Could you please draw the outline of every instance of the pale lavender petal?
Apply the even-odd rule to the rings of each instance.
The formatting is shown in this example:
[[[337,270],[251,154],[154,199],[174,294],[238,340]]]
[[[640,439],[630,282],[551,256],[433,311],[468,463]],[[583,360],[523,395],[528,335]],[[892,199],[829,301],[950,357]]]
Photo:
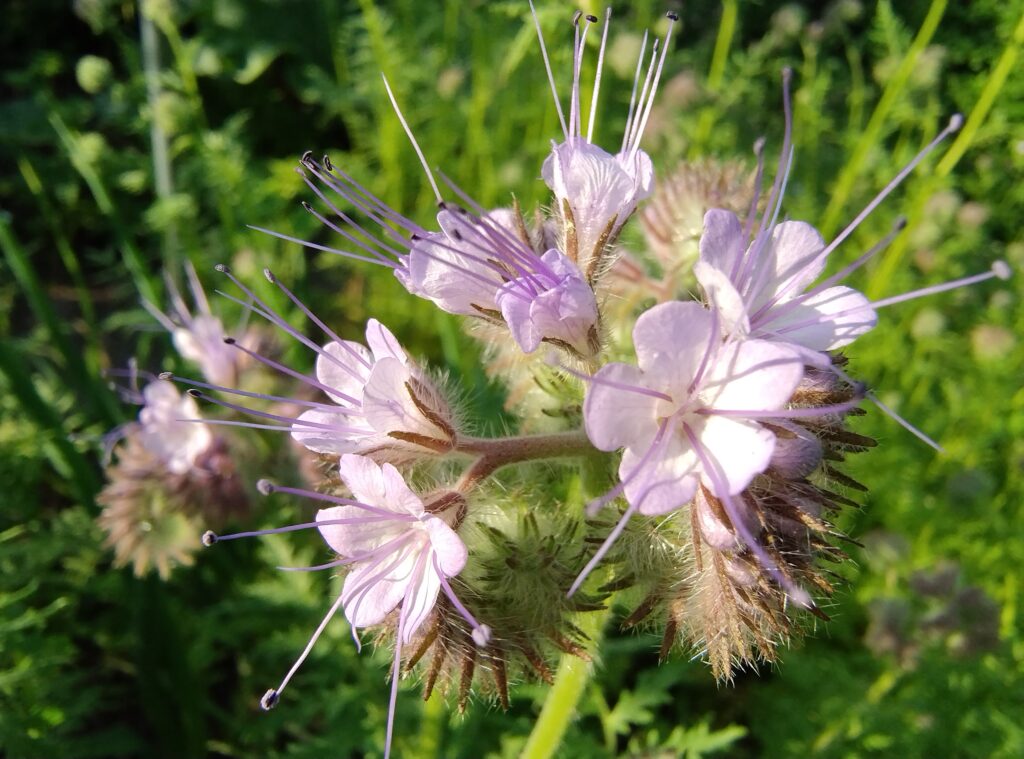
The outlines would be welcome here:
[[[408,487],[401,475],[389,463],[381,466],[366,456],[346,454],[340,457],[338,474],[352,494],[355,500],[405,516],[410,514],[417,516],[423,513],[423,506],[421,501]]]
[[[745,249],[742,225],[734,213],[723,209],[711,209],[705,214],[703,230],[699,244],[699,261],[723,273],[727,278],[731,278],[738,265],[738,259]]]
[[[630,479],[624,488],[627,502],[638,507],[640,513],[649,516],[661,515],[682,507],[692,499],[698,485],[699,459],[684,440],[677,433],[671,435],[632,478],[647,449],[633,447],[625,449],[619,469],[620,480]]]
[[[685,398],[690,384],[693,380],[701,364],[713,332],[713,314],[698,303],[673,301],[656,305],[645,312],[638,318],[633,331],[633,340],[639,366],[648,376],[649,385],[678,399]]]
[[[361,445],[365,445],[367,437],[375,435],[372,428],[361,434],[350,431],[354,427],[363,427],[342,412],[333,412],[316,409],[310,409],[300,415],[296,423],[292,425],[291,436],[296,442],[317,453],[332,454],[350,453],[358,450]],[[340,429],[336,432],[316,425],[326,424],[350,429]]]
[[[366,347],[359,343],[346,340],[344,346],[336,342],[330,342],[322,348],[328,356],[318,354],[316,362],[316,377],[321,384],[337,390],[339,394],[327,393],[335,403],[352,408],[352,399],[358,401],[361,396],[363,387],[369,374],[368,365],[372,363],[372,357]],[[363,359],[366,363],[357,359],[354,354]]]
[[[404,364],[408,363],[408,356],[394,335],[381,323],[376,319],[372,318],[367,321],[366,334],[367,344],[372,352],[374,361],[378,361],[384,358],[394,358]]]
[[[859,292],[843,285],[827,289],[797,305],[786,305],[779,309],[780,316],[766,323],[763,328],[777,339],[798,344],[819,351],[833,350],[846,346],[860,336],[873,329],[877,322],[877,315],[867,298]]]
[[[434,438],[442,437],[443,433],[421,413],[414,403],[406,385],[413,378],[410,369],[395,358],[384,358],[375,364],[363,392],[362,409],[367,423],[378,432],[385,435],[391,432],[401,432],[412,433]]]
[[[799,352],[784,344],[760,340],[745,340],[724,345],[709,368],[700,393],[703,405],[712,409],[735,410],[774,410],[782,408],[788,402],[803,376],[804,362]]]
[[[806,222],[796,221],[785,221],[778,224],[773,230],[766,250],[762,251],[754,276],[759,291],[748,304],[749,312],[754,313],[782,291],[782,301],[801,293],[821,274],[826,262],[826,258],[820,255],[825,246],[824,240],[816,229]]]
[[[750,325],[746,308],[742,297],[726,274],[703,260],[699,260],[694,264],[693,273],[701,286],[710,305],[717,312],[722,336],[746,337],[750,332]]]
[[[355,566],[346,577],[343,586],[342,597],[346,617],[354,628],[365,627],[379,624],[405,597],[414,573],[421,552],[406,548],[402,553],[388,556],[378,562],[369,562]],[[397,564],[389,571],[385,571],[393,564]]]
[[[424,548],[415,570],[415,574],[403,600],[403,613],[405,620],[402,632],[403,636],[402,643],[409,643],[419,628],[426,620],[434,609],[441,586],[440,578],[429,556],[429,549]]]
[[[719,470],[730,495],[736,495],[744,490],[755,476],[765,470],[770,462],[775,443],[775,437],[771,432],[755,422],[739,419],[720,417],[709,417],[696,433],[709,456],[718,463]],[[712,477],[703,476],[704,483],[717,497],[723,494],[716,492]]]
[[[664,401],[654,397],[611,386],[607,383],[645,388],[645,378],[638,368],[623,363],[610,363],[601,368],[588,389],[584,405],[584,418],[587,435],[597,449],[611,451],[624,447],[644,448],[650,444],[658,430],[657,410]]]

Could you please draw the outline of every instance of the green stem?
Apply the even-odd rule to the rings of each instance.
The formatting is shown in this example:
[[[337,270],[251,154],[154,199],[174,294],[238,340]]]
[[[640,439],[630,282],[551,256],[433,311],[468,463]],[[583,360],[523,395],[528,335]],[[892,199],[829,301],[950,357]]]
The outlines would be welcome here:
[[[555,755],[571,722],[575,718],[578,703],[588,683],[595,664],[570,654],[563,654],[556,674],[554,683],[547,696],[537,721],[532,730],[520,759],[549,759]],[[593,654],[599,646],[604,627],[610,615],[610,606],[602,610],[581,615],[577,623],[590,639],[589,653]]]

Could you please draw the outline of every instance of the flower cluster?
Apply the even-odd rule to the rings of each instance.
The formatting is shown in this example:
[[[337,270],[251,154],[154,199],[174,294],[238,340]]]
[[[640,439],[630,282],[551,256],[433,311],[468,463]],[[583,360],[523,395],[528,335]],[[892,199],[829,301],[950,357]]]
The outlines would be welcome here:
[[[689,646],[724,680],[738,667],[772,659],[808,614],[827,620],[819,602],[833,591],[822,562],[844,559],[830,516],[865,487],[840,471],[844,457],[876,445],[847,426],[869,400],[930,443],[849,374],[843,350],[874,328],[881,308],[915,297],[1010,274],[1003,262],[973,277],[873,302],[843,281],[889,243],[903,225],[845,268],[827,277],[828,258],[921,160],[961,125],[957,115],[834,240],[827,243],[810,223],[784,218],[784,194],[793,160],[789,71],[782,76],[785,135],[774,180],[765,194],[763,142],[753,171],[707,163],[656,188],[654,162],[640,147],[671,46],[673,13],[665,37],[641,48],[622,142],[613,153],[593,142],[610,11],[602,23],[595,77],[585,125],[581,81],[587,41],[599,18],[576,14],[568,108],[564,108],[536,15],[534,19],[562,133],[539,170],[551,193],[550,212],[530,224],[520,207],[485,209],[445,178],[458,203],[444,197],[388,83],[383,84],[438,201],[437,225],[427,229],[389,206],[329,159],[302,155],[298,169],[318,205],[303,204],[340,240],[335,247],[263,230],[282,239],[389,269],[407,291],[465,319],[471,335],[488,343],[489,371],[505,380],[523,434],[479,438],[440,378],[416,361],[381,322],[369,319],[363,342],[340,337],[269,271],[264,276],[324,337],[310,338],[222,265],[217,268],[242,294],[232,299],[314,352],[311,376],[232,338],[207,340],[215,331],[204,299],[199,318],[176,305],[182,327],[163,316],[181,353],[202,365],[208,382],[188,381],[190,399],[160,384],[143,414],[141,440],[173,471],[188,472],[210,439],[202,426],[148,433],[147,426],[195,416],[194,397],[231,415],[211,422],[231,427],[282,431],[321,465],[312,489],[260,482],[259,492],[297,496],[323,504],[313,521],[265,530],[202,537],[206,545],[265,534],[315,528],[334,558],[311,569],[345,569],[344,585],[297,662],[260,703],[271,709],[330,620],[341,611],[354,631],[371,629],[379,643],[394,646],[386,753],[390,752],[398,681],[423,661],[426,694],[439,684],[454,691],[462,709],[472,687],[507,706],[510,680],[528,676],[550,681],[552,655],[589,656],[578,615],[605,608],[611,594],[634,606],[623,626],[652,623],[664,634],[664,651]],[[521,466],[536,461],[583,463],[589,488],[595,468],[607,467],[608,481],[587,504],[560,501],[551,478],[572,469]],[[238,389],[220,367],[241,360],[273,370],[280,393]],[[654,195],[642,217],[653,257],[621,251],[619,234],[641,204]],[[544,395],[545,429],[539,431],[528,397]]]

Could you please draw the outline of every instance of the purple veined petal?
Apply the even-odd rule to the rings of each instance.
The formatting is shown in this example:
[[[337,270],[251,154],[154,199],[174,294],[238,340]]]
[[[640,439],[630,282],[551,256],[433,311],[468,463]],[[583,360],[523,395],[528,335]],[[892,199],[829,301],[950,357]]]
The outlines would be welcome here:
[[[408,533],[416,525],[406,520],[390,520],[376,514],[368,514],[366,510],[353,505],[327,507],[318,511],[315,518],[321,535],[330,548],[344,558],[358,557],[367,555]]]
[[[768,312],[767,316],[770,320],[759,326],[772,334],[777,339],[798,344],[819,351],[833,350],[846,346],[875,327],[877,323],[877,314],[868,299],[860,292],[844,286],[836,286],[823,291],[797,304],[783,306]]]
[[[171,381],[157,380],[148,384],[143,390],[144,406],[140,412],[139,419],[141,429],[139,437],[143,446],[162,461],[172,473],[183,474],[192,469],[196,460],[212,444],[212,434],[205,424],[185,422],[181,420],[198,420],[202,419],[194,399],[188,394],[181,395]]]
[[[645,312],[638,318],[633,331],[633,341],[639,366],[647,376],[647,384],[664,392],[681,401],[688,395],[689,386],[696,375],[708,350],[708,342],[714,329],[712,313],[698,303],[673,301],[656,305]]]
[[[356,424],[350,417],[340,410],[336,412],[317,409],[310,409],[301,414],[291,428],[291,437],[297,442],[309,449],[319,453],[330,454],[352,453],[366,445],[369,439],[377,437],[377,433],[363,424]],[[336,425],[340,428],[336,433],[322,427],[311,425]],[[356,432],[353,428],[366,428],[364,432]]]
[[[352,626],[358,628],[371,626],[382,622],[387,616],[405,597],[423,549],[423,544],[416,546],[409,544],[399,551],[376,562],[356,564],[345,579],[342,592],[343,602],[346,617]]]
[[[408,644],[434,609],[441,586],[441,580],[436,569],[430,559],[432,553],[428,543],[419,552],[417,563],[406,589],[405,595],[402,601],[403,607],[402,612],[405,619],[401,633],[402,644]]]
[[[369,374],[367,367],[372,364],[372,358],[366,347],[359,343],[346,340],[344,345],[333,341],[323,347],[323,353],[317,355],[316,364],[316,377],[321,384],[338,392],[327,394],[335,402],[342,406],[352,406],[357,404],[361,396],[363,387]],[[367,363],[357,360],[354,356],[358,356]]]
[[[451,242],[443,235],[431,233],[413,242],[408,257],[404,284],[411,293],[430,300],[443,310],[455,314],[479,316],[481,309],[497,310],[494,300],[502,280],[492,267],[460,254],[456,243]]]
[[[775,445],[775,436],[768,430],[755,422],[723,417],[709,417],[702,426],[691,425],[698,437],[702,446],[718,464],[722,480],[728,488],[728,495],[736,495],[743,491],[757,475],[763,472],[769,465]],[[712,480],[703,477],[705,485],[717,496],[721,496]]]
[[[699,244],[699,261],[723,273],[731,282],[737,274],[743,252],[746,246],[740,221],[732,212],[722,209],[711,209],[704,215],[703,230]]]
[[[752,270],[746,287],[741,287],[748,299],[748,313],[754,314],[783,291],[797,294],[809,286],[823,271],[827,259],[820,255],[825,246],[825,242],[818,231],[812,225],[799,221],[784,221],[772,228],[769,242],[758,256],[759,260],[752,262]]]
[[[703,260],[699,260],[694,264],[693,272],[708,299],[710,306],[717,311],[723,335],[743,338],[750,334],[751,328],[745,304],[742,297],[726,274]]]
[[[338,474],[353,495],[355,500],[403,515],[421,516],[424,512],[422,501],[408,486],[394,467],[389,464],[379,465],[368,457],[352,454],[345,454],[340,457]]]
[[[800,353],[784,343],[775,343],[764,340],[743,340],[724,345],[710,365],[700,388],[700,398],[705,407],[715,409],[775,410],[783,408],[789,400],[803,376],[804,362]]]
[[[432,549],[436,555],[437,565],[446,576],[451,577],[460,573],[464,567],[468,558],[468,551],[466,546],[458,535],[443,519],[433,516],[426,516],[423,521],[423,527],[429,535]]]
[[[584,418],[587,435],[596,448],[605,451],[613,451],[626,446],[646,449],[657,434],[658,424],[658,408],[666,402],[650,395],[629,391],[621,387],[629,386],[645,389],[645,379],[640,369],[627,364],[612,363],[606,365],[598,372],[588,390],[584,404]]]
[[[628,502],[636,506],[642,515],[655,516],[668,513],[683,506],[692,499],[698,485],[700,471],[698,458],[674,428],[670,430],[662,446],[642,466],[642,470],[630,479],[625,488],[625,495]],[[641,463],[643,449],[630,447],[624,451],[619,469],[619,477],[625,480]]]
[[[367,321],[365,336],[368,346],[373,355],[373,360],[378,361],[384,358],[394,358],[404,364],[408,364],[408,356],[392,332],[376,319],[372,318]]]
[[[383,435],[397,431],[416,434],[437,439],[444,436],[444,432],[422,414],[413,401],[407,385],[413,378],[410,368],[394,358],[384,358],[376,363],[363,390],[362,408],[367,424]]]

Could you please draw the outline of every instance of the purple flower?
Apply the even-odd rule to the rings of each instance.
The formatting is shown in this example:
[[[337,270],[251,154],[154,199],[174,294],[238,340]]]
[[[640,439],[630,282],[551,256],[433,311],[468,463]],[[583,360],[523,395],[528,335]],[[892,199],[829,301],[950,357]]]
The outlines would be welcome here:
[[[577,263],[589,282],[599,275],[605,251],[640,202],[651,194],[654,184],[654,169],[650,158],[639,146],[650,115],[677,15],[669,12],[670,25],[659,57],[656,40],[638,100],[637,95],[647,43],[646,32],[636,70],[629,114],[619,152],[612,154],[592,142],[611,9],[606,14],[585,136],[580,101],[580,72],[588,29],[599,20],[594,16],[577,13],[574,22],[573,74],[568,123],[565,117],[554,80],[538,18],[530,2],[543,56],[564,137],[562,142],[553,144],[552,152],[543,164],[542,177],[556,197],[556,210],[562,215],[565,232],[564,254]]]
[[[195,422],[202,419],[193,397],[181,394],[171,382],[160,379],[150,383],[142,390],[144,405],[139,415],[139,439],[144,448],[164,462],[168,470],[175,474],[185,474],[194,467],[198,458],[209,449],[213,441],[212,435],[206,425]]]

